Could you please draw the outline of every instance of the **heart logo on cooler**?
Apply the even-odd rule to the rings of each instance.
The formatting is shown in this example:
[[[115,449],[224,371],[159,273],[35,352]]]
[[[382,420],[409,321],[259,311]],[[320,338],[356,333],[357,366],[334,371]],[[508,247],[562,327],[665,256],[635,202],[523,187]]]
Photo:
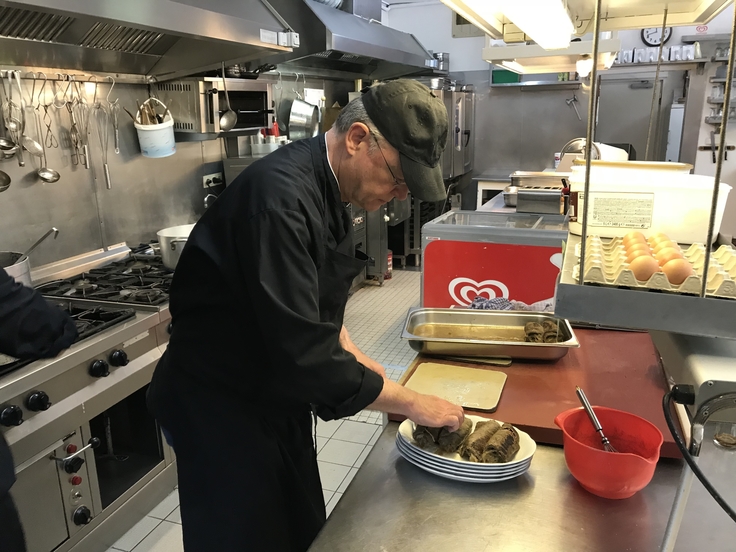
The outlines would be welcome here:
[[[460,305],[467,306],[471,304],[475,296],[486,295],[489,300],[500,296],[501,297],[508,299],[509,295],[509,290],[502,282],[495,280],[487,280],[480,282],[467,278],[461,277],[452,280],[448,286],[448,290],[454,301]],[[475,294],[471,297],[469,296],[471,292]]]

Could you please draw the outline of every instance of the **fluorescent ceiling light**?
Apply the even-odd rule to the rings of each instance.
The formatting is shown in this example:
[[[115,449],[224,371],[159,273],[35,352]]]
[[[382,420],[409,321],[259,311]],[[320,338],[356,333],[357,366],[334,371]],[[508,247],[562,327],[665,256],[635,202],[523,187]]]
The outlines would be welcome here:
[[[486,13],[483,18],[471,8],[462,0],[441,0],[442,3],[480,29],[487,34],[495,39],[501,39],[503,36],[503,23],[499,20],[500,14],[492,14]]]
[[[591,56],[586,54],[576,61],[576,71],[582,79],[583,78],[587,77],[591,72],[593,68],[593,60]]]
[[[583,55],[592,56],[592,41],[581,41],[579,42],[572,42],[568,48],[560,50],[546,50],[537,45],[522,45],[490,46],[483,49],[482,56],[485,61],[501,66],[518,73],[528,74],[566,72],[579,72],[577,63]],[[599,53],[597,61],[598,70],[604,70],[611,67],[621,46],[621,42],[618,38],[599,41]],[[592,70],[592,57],[588,63]]]
[[[482,18],[496,17],[496,14],[501,13],[536,43],[546,49],[559,49],[567,47],[570,43],[570,38],[575,29],[565,5],[562,0],[465,0],[465,4]]]
[[[443,3],[494,38],[503,38],[504,24],[512,22],[539,44],[546,44],[546,39],[535,30],[528,26],[527,20],[534,18],[537,25],[553,27],[557,24],[551,19],[544,19],[535,16],[538,10],[554,9],[555,17],[560,17],[560,7],[563,1],[567,4],[568,17],[578,25],[577,32],[582,34],[591,27],[595,4],[595,0],[442,0]],[[732,0],[606,0],[604,7],[605,16],[601,19],[600,30],[607,31],[661,27],[663,9],[668,8],[667,24],[672,26],[695,25],[705,25],[732,3]],[[567,22],[563,20],[563,25],[567,27]],[[536,7],[528,8],[531,4]]]

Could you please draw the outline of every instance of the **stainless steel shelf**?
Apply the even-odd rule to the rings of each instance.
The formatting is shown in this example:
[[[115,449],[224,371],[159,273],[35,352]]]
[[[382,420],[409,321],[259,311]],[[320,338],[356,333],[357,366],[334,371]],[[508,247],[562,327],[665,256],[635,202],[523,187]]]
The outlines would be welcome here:
[[[579,81],[525,81],[527,82],[509,83],[496,83],[490,84],[490,88],[524,88],[547,87],[561,88],[570,87],[580,87],[582,83]]]
[[[572,274],[577,261],[574,251],[581,237],[570,234],[557,288],[555,314],[572,321],[608,326],[642,330],[658,330],[688,335],[736,339],[736,300],[692,296],[675,293],[652,290],[617,288],[594,285],[578,285]]]
[[[726,82],[726,78],[724,77],[710,77],[709,80],[709,82],[714,83],[724,83]]]
[[[722,124],[723,120],[722,116],[708,116],[710,117],[705,117],[705,123],[718,125]],[[731,122],[736,122],[736,118],[730,117],[728,120]]]

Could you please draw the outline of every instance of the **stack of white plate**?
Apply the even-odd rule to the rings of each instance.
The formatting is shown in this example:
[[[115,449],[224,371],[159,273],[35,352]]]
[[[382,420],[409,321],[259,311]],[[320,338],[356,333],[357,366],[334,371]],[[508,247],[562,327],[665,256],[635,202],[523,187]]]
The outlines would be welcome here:
[[[493,464],[475,463],[468,461],[456,453],[442,453],[435,447],[426,450],[419,447],[413,439],[415,425],[411,420],[406,420],[400,425],[396,440],[396,445],[401,455],[409,462],[426,471],[445,478],[472,483],[491,483],[509,480],[524,474],[529,468],[536,449],[536,443],[528,434],[516,428],[520,438],[520,449],[510,462]],[[472,420],[474,429],[477,422],[487,420],[479,416],[465,416]]]

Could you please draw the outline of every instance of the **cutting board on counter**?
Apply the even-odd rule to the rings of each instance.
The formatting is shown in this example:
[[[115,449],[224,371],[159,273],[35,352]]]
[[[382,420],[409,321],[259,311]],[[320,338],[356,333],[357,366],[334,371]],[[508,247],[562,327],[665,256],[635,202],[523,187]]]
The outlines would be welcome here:
[[[648,333],[584,329],[575,329],[581,348],[571,350],[566,356],[556,362],[514,360],[510,367],[492,367],[461,361],[441,360],[445,366],[471,368],[477,371],[487,370],[504,373],[507,377],[500,400],[492,417],[513,424],[529,434],[539,444],[562,445],[562,432],[554,423],[555,416],[565,410],[581,407],[574,390],[577,384],[583,388],[592,404],[619,409],[643,417],[657,426],[663,434],[664,441],[661,451],[661,457],[680,458],[680,454],[665,421],[661,405],[664,394],[669,389],[659,357]],[[399,383],[404,385],[411,380],[415,371],[426,363],[438,363],[436,358],[419,355],[405,372]],[[401,421],[403,417],[390,414],[389,419]]]
[[[495,412],[507,377],[505,373],[497,371],[441,362],[424,362],[413,370],[403,385],[419,393],[434,395],[469,409],[487,412]]]

